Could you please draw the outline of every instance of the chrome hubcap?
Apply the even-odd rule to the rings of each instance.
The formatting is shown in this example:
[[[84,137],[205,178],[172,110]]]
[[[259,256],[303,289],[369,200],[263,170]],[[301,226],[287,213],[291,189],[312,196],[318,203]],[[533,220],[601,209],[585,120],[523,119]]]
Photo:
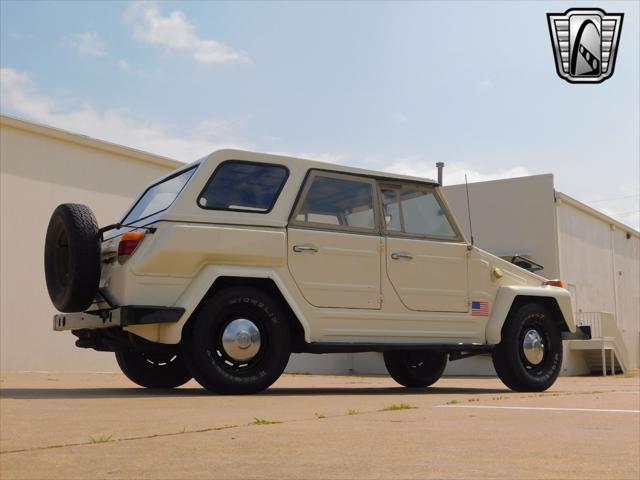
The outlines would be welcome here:
[[[526,360],[533,365],[537,365],[541,363],[544,357],[544,348],[545,348],[542,337],[538,331],[531,329],[525,333],[523,341],[523,350]]]
[[[258,327],[251,321],[247,319],[241,318],[232,321],[225,327],[222,337],[222,345],[225,353],[232,359],[238,361],[246,361],[250,360],[258,353],[261,343],[260,333]]]

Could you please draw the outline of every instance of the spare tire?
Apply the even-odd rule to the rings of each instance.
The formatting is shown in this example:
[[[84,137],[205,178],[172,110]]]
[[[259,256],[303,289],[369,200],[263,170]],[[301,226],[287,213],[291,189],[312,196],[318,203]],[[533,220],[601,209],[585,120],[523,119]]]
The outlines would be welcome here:
[[[45,274],[48,292],[54,306],[61,312],[76,312],[88,309],[98,292],[101,268],[101,253],[99,229],[95,216],[89,207],[81,204],[61,204],[53,211],[46,234],[44,258]]]

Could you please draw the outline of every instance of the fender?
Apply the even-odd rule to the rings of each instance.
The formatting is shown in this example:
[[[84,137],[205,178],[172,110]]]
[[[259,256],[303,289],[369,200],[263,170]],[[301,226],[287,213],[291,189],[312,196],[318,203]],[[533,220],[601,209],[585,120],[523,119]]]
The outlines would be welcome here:
[[[218,277],[266,278],[273,280],[299,321],[304,331],[305,341],[310,342],[311,335],[309,323],[302,310],[296,300],[291,294],[285,283],[272,268],[255,268],[209,265],[201,270],[174,305],[186,309],[176,324],[147,325],[125,327],[129,331],[152,341],[167,344],[176,344],[180,342],[184,325],[205,296]]]
[[[563,288],[548,286],[534,287],[536,286],[503,286],[499,288],[486,329],[486,333],[487,343],[494,345],[500,343],[502,326],[506,320],[512,305],[517,296],[522,296],[551,298],[555,300],[568,330],[573,333],[576,331],[576,327],[572,309],[570,292]]]

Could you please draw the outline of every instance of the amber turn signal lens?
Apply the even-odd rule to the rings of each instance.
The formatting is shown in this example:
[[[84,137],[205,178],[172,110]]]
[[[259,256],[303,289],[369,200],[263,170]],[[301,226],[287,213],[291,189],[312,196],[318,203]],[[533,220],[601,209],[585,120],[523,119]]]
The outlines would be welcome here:
[[[558,279],[553,279],[555,280],[548,280],[544,282],[544,285],[557,287],[564,288],[564,285],[562,281]]]
[[[118,260],[120,264],[124,263],[135,250],[140,242],[144,237],[145,233],[141,231],[134,231],[130,232],[125,232],[122,236],[118,245]]]

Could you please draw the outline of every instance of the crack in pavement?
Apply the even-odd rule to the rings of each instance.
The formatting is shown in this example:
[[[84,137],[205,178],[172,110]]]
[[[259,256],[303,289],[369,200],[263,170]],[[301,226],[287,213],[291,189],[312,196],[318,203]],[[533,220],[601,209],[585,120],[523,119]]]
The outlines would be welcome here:
[[[162,433],[138,436],[118,438],[103,442],[90,441],[55,445],[51,445],[36,447],[11,450],[0,451],[0,454],[22,453],[43,450],[82,446],[89,445],[107,444],[128,441],[150,439],[154,438],[174,436],[193,433],[204,433],[214,431],[218,431],[241,427],[253,426],[253,423],[249,424],[243,425],[227,425],[219,427],[209,427],[201,429],[190,430],[186,430],[175,432]]]
[[[88,441],[72,443],[34,447],[11,450],[0,451],[0,455],[30,452],[44,450],[83,446],[104,444],[176,436],[186,434],[195,434],[239,428],[262,426],[254,421],[247,424],[228,425],[190,430],[185,430],[174,432],[161,433],[118,438],[103,442]],[[634,391],[613,389],[615,390],[602,390],[571,392],[559,392],[541,393],[530,395],[524,395],[506,396],[499,398],[486,398],[487,401],[494,400],[510,400],[526,398],[538,398],[590,394],[617,393],[639,393]],[[382,410],[373,410],[369,411],[359,411],[355,414],[344,414],[330,415],[318,417],[319,416],[273,422],[279,424],[283,424],[313,420],[320,420],[350,416],[357,416],[371,414],[389,413],[388,411]],[[436,404],[438,405],[429,405],[428,408],[436,408],[450,405]],[[466,401],[481,402],[486,399],[479,399],[474,398]],[[419,409],[425,407],[412,406],[412,409]],[[460,400],[461,404],[465,400]],[[463,406],[459,404],[455,406]]]
[[[30,452],[44,450],[93,445],[108,444],[127,441],[142,440],[165,437],[176,436],[186,434],[203,433],[226,430],[236,428],[241,428],[263,426],[271,424],[285,424],[313,420],[323,420],[333,418],[358,416],[367,414],[378,413],[388,413],[378,410],[371,411],[360,411],[356,414],[345,414],[329,415],[322,417],[308,417],[297,419],[278,421],[271,421],[267,424],[256,423],[256,420],[247,424],[227,425],[216,427],[209,427],[191,430],[184,430],[176,432],[172,432],[117,438],[108,441],[100,442],[91,441],[71,443],[55,445],[50,445],[35,447],[0,451],[0,455],[9,454]]]

